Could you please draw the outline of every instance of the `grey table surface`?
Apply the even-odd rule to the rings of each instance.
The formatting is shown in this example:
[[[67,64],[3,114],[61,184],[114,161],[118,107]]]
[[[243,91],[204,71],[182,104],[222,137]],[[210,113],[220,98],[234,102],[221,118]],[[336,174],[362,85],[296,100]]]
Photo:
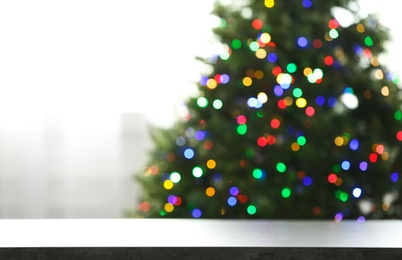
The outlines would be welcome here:
[[[236,220],[177,219],[1,219],[0,224],[0,247],[274,247],[337,248],[402,248],[402,220],[368,220],[364,222],[345,220],[338,223],[331,221],[309,221]]]

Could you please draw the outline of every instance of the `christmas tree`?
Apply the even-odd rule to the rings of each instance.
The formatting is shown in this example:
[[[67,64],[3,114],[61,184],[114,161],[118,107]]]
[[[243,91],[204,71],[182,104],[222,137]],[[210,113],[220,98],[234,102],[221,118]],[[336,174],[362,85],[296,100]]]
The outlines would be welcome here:
[[[402,217],[399,195],[402,187],[401,149],[402,145],[402,92],[396,76],[391,74],[380,58],[386,53],[385,45],[390,39],[388,31],[375,16],[359,17],[357,2],[350,0],[248,0],[239,5],[216,3],[213,12],[222,22],[213,30],[223,47],[223,51],[200,59],[211,68],[211,72],[201,77],[196,95],[187,99],[188,117],[177,121],[172,128],[153,129],[152,134],[155,146],[150,152],[150,159],[145,170],[136,176],[142,191],[138,209],[131,215],[135,217],[196,218],[323,219],[381,219]],[[334,10],[345,10],[354,20],[343,25]]]

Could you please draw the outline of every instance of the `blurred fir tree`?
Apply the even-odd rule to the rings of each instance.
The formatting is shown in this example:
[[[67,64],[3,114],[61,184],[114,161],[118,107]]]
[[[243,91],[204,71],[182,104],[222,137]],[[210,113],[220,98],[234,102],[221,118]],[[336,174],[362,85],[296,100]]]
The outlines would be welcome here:
[[[321,219],[365,219],[402,218],[402,212],[397,202],[402,188],[401,168],[402,124],[401,89],[396,78],[380,63],[385,44],[389,39],[388,29],[383,27],[374,16],[361,18],[358,13],[358,4],[352,0],[276,0],[242,0],[243,5],[227,5],[217,2],[213,12],[222,22],[214,31],[225,50],[211,58],[203,58],[203,63],[211,65],[212,73],[202,77],[198,85],[199,95],[187,99],[188,119],[178,120],[172,129],[154,129],[152,133],[155,146],[150,154],[150,160],[145,171],[135,177],[142,188],[141,200],[132,217],[199,218]],[[344,26],[334,13],[335,8],[347,11],[354,21]]]

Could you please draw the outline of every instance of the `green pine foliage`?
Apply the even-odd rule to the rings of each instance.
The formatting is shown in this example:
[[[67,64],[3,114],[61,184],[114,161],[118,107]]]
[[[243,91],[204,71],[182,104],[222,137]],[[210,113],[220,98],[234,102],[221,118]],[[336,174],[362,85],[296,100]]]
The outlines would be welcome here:
[[[146,170],[135,176],[143,191],[137,209],[130,215],[134,217],[197,218],[317,219],[357,219],[402,218],[402,212],[399,197],[402,185],[401,149],[402,139],[402,92],[397,80],[380,61],[385,52],[384,46],[389,39],[389,33],[374,16],[360,18],[356,4],[353,0],[249,0],[240,5],[216,4],[213,13],[221,19],[221,25],[213,30],[223,47],[223,51],[211,57],[202,57],[202,61],[211,67],[211,73],[202,77],[198,85],[199,95],[187,99],[188,118],[177,122],[171,129],[153,129],[154,144]],[[335,14],[334,8],[346,9],[355,20],[344,26]]]

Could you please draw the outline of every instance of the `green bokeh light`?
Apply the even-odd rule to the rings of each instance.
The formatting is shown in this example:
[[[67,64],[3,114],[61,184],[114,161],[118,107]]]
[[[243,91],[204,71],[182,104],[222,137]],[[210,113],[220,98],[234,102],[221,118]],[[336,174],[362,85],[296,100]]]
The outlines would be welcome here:
[[[252,42],[251,42],[249,46],[252,51],[256,51],[260,48],[258,43],[254,41]]]
[[[250,159],[253,158],[254,158],[255,154],[254,150],[250,148],[251,149],[247,149],[246,152],[246,157]]]
[[[281,172],[282,173],[286,171],[286,165],[284,163],[280,162],[278,163],[277,163],[276,167],[277,171]]]
[[[287,66],[287,71],[290,73],[294,73],[297,69],[297,68],[296,64],[292,63],[289,63]]]
[[[203,175],[203,171],[202,168],[201,168],[197,166],[198,167],[194,167],[192,171],[193,176],[197,178],[201,177]]]
[[[346,202],[347,201],[349,196],[348,195],[348,194],[344,192],[343,191],[340,195],[339,199],[343,202]]]
[[[281,194],[283,198],[287,198],[290,197],[291,193],[291,190],[289,188],[285,188],[283,189]]]
[[[306,143],[306,138],[304,136],[300,136],[297,138],[297,142],[300,146],[304,146]]]
[[[221,100],[217,99],[213,101],[213,107],[218,110],[222,108],[223,104],[223,102]]]
[[[256,213],[257,209],[254,205],[249,205],[247,208],[247,210],[248,214],[253,215]]]
[[[373,45],[373,41],[371,37],[370,36],[366,36],[364,40],[364,41],[367,47],[368,46],[369,47]]]
[[[339,173],[340,172],[342,168],[341,168],[340,164],[334,164],[332,168],[333,172],[335,173]]]
[[[339,37],[339,34],[337,30],[333,29],[332,28],[329,32],[329,36],[333,39],[335,39]]]
[[[246,134],[247,130],[247,125],[245,124],[241,124],[243,125],[239,125],[237,128],[237,133],[240,135],[242,135]]]
[[[400,121],[401,119],[402,121],[402,112],[401,111],[397,111],[394,113],[394,117],[395,119]]]
[[[293,91],[293,95],[296,99],[297,98],[301,97],[303,92],[302,91],[300,88],[295,88]]]
[[[240,40],[238,39],[234,39],[232,42],[232,47],[235,49],[239,49],[241,46],[242,45]]]
[[[354,92],[353,88],[349,87],[347,87],[344,89],[344,93],[347,93],[354,94]]]
[[[258,169],[254,169],[253,172],[253,177],[257,179],[260,179],[263,175],[263,174],[262,170],[257,168]]]
[[[225,28],[227,25],[227,21],[223,18],[221,18],[219,27],[221,28]]]
[[[266,114],[267,113],[263,110],[258,110],[256,113],[258,117],[263,118]]]
[[[204,97],[199,97],[197,100],[197,105],[202,108],[204,108],[208,106],[208,100]]]
[[[223,60],[225,60],[229,59],[230,55],[228,52],[224,52],[220,54],[220,58]]]
[[[343,202],[346,202],[347,201],[349,197],[348,193],[344,192],[340,190],[337,190],[335,193],[335,197]]]
[[[335,197],[338,199],[340,199],[340,197],[343,192],[341,190],[337,190],[335,193]]]

